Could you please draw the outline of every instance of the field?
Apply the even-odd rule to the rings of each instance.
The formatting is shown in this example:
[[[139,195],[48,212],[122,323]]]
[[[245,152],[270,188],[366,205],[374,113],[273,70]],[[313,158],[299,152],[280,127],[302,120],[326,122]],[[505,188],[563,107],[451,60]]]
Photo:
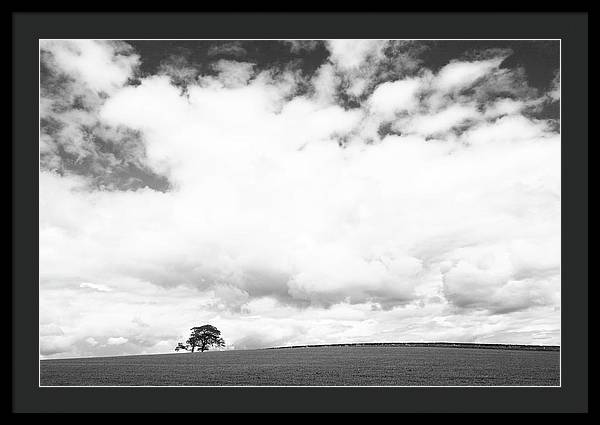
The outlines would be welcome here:
[[[121,386],[184,386],[188,385],[207,386],[264,386],[269,385],[292,386],[360,386],[364,385],[391,386],[537,385],[560,386],[560,351],[465,348],[370,346],[320,347],[228,351],[197,353],[45,360],[41,361],[40,374],[41,385]]]

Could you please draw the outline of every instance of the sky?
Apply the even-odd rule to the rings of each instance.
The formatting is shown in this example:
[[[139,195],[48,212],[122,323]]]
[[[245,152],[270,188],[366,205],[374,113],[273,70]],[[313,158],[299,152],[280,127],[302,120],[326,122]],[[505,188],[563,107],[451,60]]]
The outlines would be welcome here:
[[[40,42],[40,141],[39,214],[40,354],[42,358],[139,354],[172,352],[193,326],[211,324],[220,329],[228,350],[292,345],[363,342],[452,342],[560,344],[561,147],[560,128],[560,46],[558,41],[275,40],[174,41],[44,40]]]

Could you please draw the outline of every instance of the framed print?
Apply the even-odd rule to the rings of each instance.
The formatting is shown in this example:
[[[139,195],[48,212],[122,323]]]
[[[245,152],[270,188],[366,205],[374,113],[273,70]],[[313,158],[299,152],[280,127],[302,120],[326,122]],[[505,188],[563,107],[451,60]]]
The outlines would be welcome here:
[[[205,409],[220,412],[587,412],[587,14],[214,14],[19,14],[13,15],[14,148],[13,247],[13,410],[21,412],[197,412]]]

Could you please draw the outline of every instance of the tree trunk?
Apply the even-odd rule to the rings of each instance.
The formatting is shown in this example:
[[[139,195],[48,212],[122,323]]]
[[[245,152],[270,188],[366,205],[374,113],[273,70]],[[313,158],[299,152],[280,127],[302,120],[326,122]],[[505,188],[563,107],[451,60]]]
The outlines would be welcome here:
[[[193,353],[195,349],[195,347],[193,344],[191,347],[191,352]]]

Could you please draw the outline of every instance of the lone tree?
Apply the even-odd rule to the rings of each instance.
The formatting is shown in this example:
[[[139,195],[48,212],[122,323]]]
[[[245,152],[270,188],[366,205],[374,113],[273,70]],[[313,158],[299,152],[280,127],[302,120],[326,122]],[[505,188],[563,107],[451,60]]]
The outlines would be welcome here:
[[[221,332],[215,327],[209,324],[198,327],[191,328],[192,333],[184,345],[181,341],[174,350],[177,351],[184,350],[193,352],[197,349],[202,352],[209,350],[209,348],[213,346],[220,347],[225,345],[224,341],[220,336]]]

